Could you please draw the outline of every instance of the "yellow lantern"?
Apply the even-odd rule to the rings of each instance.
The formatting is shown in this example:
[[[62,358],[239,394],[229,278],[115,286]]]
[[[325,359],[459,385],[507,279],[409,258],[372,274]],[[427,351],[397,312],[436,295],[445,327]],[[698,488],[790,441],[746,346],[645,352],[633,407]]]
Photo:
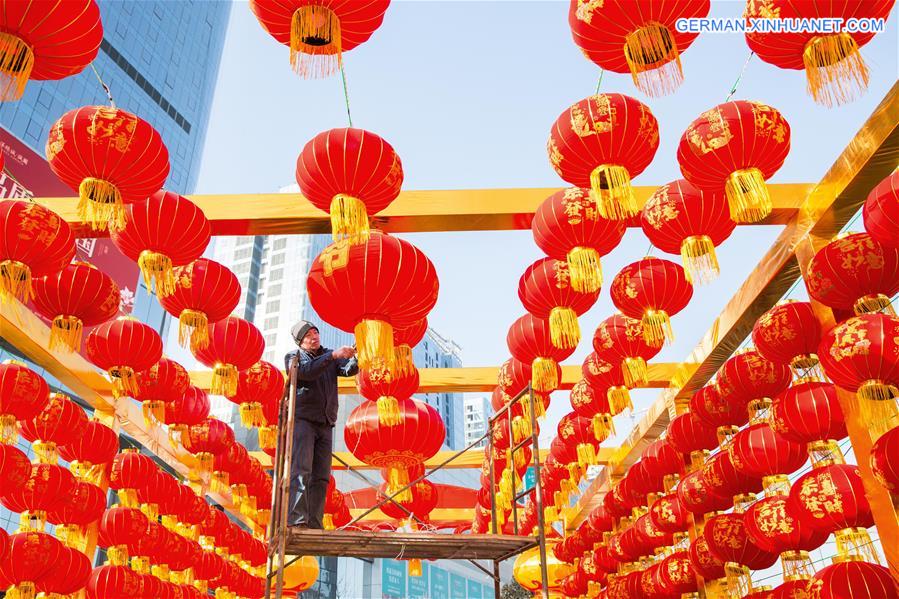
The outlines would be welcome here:
[[[541,597],[542,585],[540,550],[538,546],[521,553],[513,565],[513,574],[516,581],[523,587],[533,593],[535,597]],[[563,579],[576,570],[573,565],[561,561],[556,558],[552,549],[558,541],[546,540],[547,569],[547,582],[551,597],[556,593],[561,593],[557,596],[562,596],[560,589]]]
[[[319,565],[317,559],[313,556],[304,556],[284,568],[284,574],[283,589],[289,591],[295,591],[299,592],[307,590],[317,581],[319,574]],[[276,579],[272,578],[272,589],[276,589]],[[288,562],[294,558],[290,555],[285,558]]]

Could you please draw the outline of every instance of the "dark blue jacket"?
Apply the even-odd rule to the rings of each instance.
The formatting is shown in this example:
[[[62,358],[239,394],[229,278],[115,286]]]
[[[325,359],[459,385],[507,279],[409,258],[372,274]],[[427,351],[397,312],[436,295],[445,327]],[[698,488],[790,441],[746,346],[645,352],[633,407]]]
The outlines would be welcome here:
[[[318,351],[313,353],[300,349],[287,353],[285,357],[285,368],[289,382],[291,360],[298,355],[296,405],[296,418],[320,424],[334,425],[337,419],[338,405],[337,376],[351,377],[358,373],[358,364],[355,357],[347,359],[333,359],[331,349],[320,347]]]

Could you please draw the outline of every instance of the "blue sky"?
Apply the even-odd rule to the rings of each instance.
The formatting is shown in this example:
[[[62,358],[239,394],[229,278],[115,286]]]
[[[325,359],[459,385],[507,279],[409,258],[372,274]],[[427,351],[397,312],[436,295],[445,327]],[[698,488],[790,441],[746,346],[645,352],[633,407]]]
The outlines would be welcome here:
[[[416,2],[394,0],[381,27],[367,43],[344,55],[353,125],[371,130],[388,139],[403,159],[406,189],[526,188],[564,186],[547,161],[545,145],[551,123],[570,104],[594,93],[600,69],[583,57],[570,38],[566,1]],[[322,130],[348,125],[340,76],[319,80],[301,80],[289,69],[288,50],[264,33],[245,2],[237,2],[232,10],[197,193],[272,192],[294,181],[295,158],[306,141]],[[497,365],[507,357],[506,329],[523,311],[517,297],[517,280],[527,265],[541,256],[529,231],[415,234],[404,236],[427,253],[436,265],[441,283],[440,299],[430,318],[432,326],[461,345],[466,366]],[[806,95],[804,73],[780,70],[753,57],[733,98],[760,100],[781,110],[792,127],[792,150],[773,182],[817,182],[897,78],[897,32],[895,10],[886,30],[861,50],[873,76],[866,96],[837,110],[819,107]],[[660,123],[661,144],[652,164],[634,182],[640,185],[659,185],[679,177],[675,148],[684,129],[699,113],[724,100],[750,54],[742,34],[704,34],[682,55],[685,83],[674,95],[652,100],[634,89],[629,76],[605,73],[600,91],[629,93],[650,106]],[[696,288],[691,305],[672,320],[677,338],[657,359],[676,362],[684,359],[780,230],[775,227],[741,227],[718,251],[723,275],[713,284]],[[631,229],[618,249],[602,261],[607,284],[622,266],[645,255],[649,245],[641,231]],[[584,339],[569,363],[579,363],[590,350],[589,340],[597,324],[614,311],[605,288],[598,303],[581,321]],[[739,17],[744,2],[726,1],[712,3],[712,16]],[[569,410],[565,395],[557,393],[544,436],[553,436],[556,418]],[[640,407],[657,396],[656,390],[635,392]]]

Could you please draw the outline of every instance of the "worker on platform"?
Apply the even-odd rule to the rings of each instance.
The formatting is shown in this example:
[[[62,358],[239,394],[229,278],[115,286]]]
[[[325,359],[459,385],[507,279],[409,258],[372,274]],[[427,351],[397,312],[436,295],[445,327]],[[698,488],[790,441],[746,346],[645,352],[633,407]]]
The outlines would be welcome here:
[[[291,334],[300,349],[288,353],[284,358],[289,381],[292,369],[296,369],[296,397],[287,522],[289,526],[322,530],[327,487],[330,479],[333,444],[333,431],[338,412],[337,376],[352,377],[359,371],[354,347],[344,346],[334,350],[322,347],[318,327],[307,321],[300,321],[291,327]]]

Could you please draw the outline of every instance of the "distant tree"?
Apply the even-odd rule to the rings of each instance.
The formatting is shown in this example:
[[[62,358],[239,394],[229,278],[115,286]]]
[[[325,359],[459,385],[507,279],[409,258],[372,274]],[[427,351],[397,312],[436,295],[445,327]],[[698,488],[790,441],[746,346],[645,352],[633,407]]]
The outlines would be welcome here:
[[[532,594],[518,583],[519,582],[513,580],[513,581],[504,585],[501,589],[501,599],[532,599]]]

